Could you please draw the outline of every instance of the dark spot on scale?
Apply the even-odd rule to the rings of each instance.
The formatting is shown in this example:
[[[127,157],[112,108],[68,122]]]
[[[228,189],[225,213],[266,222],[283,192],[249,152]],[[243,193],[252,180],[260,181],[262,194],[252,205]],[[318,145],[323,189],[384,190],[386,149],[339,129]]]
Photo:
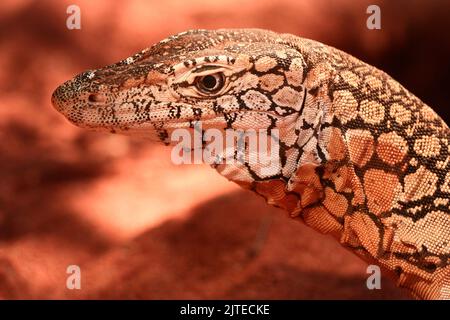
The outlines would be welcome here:
[[[313,87],[315,88],[311,88],[308,92],[310,94],[314,96],[317,96],[319,87]]]
[[[110,133],[115,134],[116,132],[116,130],[115,129],[111,129],[110,132]]]
[[[424,264],[423,262],[423,267],[426,271],[430,272],[434,272],[437,268],[437,265],[435,263],[429,262],[425,262]]]
[[[397,265],[394,269],[394,273],[399,277],[403,272],[403,271],[402,267],[398,266]]]

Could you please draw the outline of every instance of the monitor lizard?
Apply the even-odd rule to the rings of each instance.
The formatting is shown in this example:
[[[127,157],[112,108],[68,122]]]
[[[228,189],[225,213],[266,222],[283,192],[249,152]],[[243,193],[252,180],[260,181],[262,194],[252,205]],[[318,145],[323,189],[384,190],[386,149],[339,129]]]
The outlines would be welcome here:
[[[201,121],[204,128],[243,130],[253,129],[279,132],[279,155],[268,170],[261,170],[259,163],[212,163],[213,167],[226,178],[264,197],[268,203],[286,210],[290,216],[322,233],[332,235],[344,246],[371,264],[376,264],[400,286],[408,289],[414,297],[424,299],[450,299],[450,160],[449,128],[433,110],[387,74],[342,51],[312,40],[260,29],[221,29],[217,30],[191,30],[174,35],[118,63],[99,69],[86,71],[58,87],[51,96],[54,107],[75,125],[85,128],[145,137],[171,145],[171,135],[176,129],[193,127],[195,121]]]

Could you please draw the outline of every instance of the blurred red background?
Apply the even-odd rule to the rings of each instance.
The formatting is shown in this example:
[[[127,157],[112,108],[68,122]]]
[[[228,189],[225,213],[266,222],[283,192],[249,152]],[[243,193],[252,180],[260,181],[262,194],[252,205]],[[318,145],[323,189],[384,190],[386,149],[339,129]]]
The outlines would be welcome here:
[[[75,1],[81,9],[81,30],[68,30],[66,9],[73,1],[3,1],[0,5],[0,211],[0,298],[127,298],[164,299],[169,298],[336,299],[409,298],[407,294],[386,279],[382,281],[382,290],[366,290],[366,264],[339,246],[334,239],[321,235],[290,219],[280,210],[269,207],[256,195],[238,188],[205,165],[176,166],[171,163],[168,148],[132,138],[83,131],[71,125],[51,107],[50,96],[56,86],[83,70],[97,68],[120,60],[172,34],[193,28],[255,27],[296,34],[335,46],[386,71],[433,108],[448,122],[449,80],[449,3],[442,1],[287,1],[198,0],[192,1]],[[66,267],[71,264],[80,265],[82,274],[82,290],[66,289]],[[376,3],[381,7],[382,30],[366,29],[366,7]],[[265,229],[268,237],[261,239]]]

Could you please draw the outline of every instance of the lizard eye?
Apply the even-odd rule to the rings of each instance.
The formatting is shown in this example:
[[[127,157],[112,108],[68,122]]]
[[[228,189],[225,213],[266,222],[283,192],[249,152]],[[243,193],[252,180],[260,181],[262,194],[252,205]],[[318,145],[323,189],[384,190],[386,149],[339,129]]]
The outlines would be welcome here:
[[[223,73],[214,73],[216,74],[211,74],[203,76],[197,77],[195,81],[195,85],[196,87],[200,92],[208,94],[215,93],[219,92],[223,87],[225,83],[225,77]]]

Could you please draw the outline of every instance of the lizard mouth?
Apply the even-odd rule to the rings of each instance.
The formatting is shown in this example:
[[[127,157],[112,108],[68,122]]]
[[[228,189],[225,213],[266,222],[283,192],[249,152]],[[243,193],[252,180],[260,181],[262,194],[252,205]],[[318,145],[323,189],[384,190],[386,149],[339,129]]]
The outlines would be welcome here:
[[[169,96],[166,101],[152,101],[144,95],[139,101],[131,101],[127,98],[133,94],[122,94],[115,92],[107,95],[104,90],[100,91],[93,85],[83,85],[77,77],[64,83],[53,92],[51,100],[54,108],[62,114],[73,124],[79,127],[97,131],[102,131],[125,134],[148,133],[160,130],[170,130],[186,128],[192,128],[195,122],[201,122],[206,128],[211,127],[227,128],[232,126],[241,129],[248,129],[257,127],[263,129],[270,126],[274,118],[278,118],[282,116],[272,111],[236,109],[227,111],[214,109],[213,105],[205,104],[198,105],[177,101],[170,101]]]
[[[261,118],[249,114],[265,115],[270,114],[271,118],[277,118],[281,116],[271,112],[265,111],[237,110],[233,112],[215,112],[212,107],[195,107],[190,104],[167,102],[154,102],[138,106],[132,102],[108,103],[106,94],[85,92],[76,94],[67,89],[67,85],[63,84],[54,91],[51,99],[53,106],[73,124],[79,127],[97,131],[104,131],[129,135],[138,133],[139,135],[159,130],[172,130],[184,128],[192,128],[196,122],[201,122],[204,128],[214,127],[227,128],[227,118],[236,118],[235,114],[246,114],[251,118]],[[257,124],[252,122],[250,127],[252,128]]]
[[[176,104],[165,102],[150,103],[146,105],[138,106],[130,102],[114,103],[108,103],[106,95],[99,93],[74,93],[67,87],[69,83],[65,83],[57,88],[53,93],[51,98],[51,102],[54,108],[60,112],[68,120],[73,124],[79,127],[97,131],[107,131],[115,133],[130,134],[136,132],[152,131],[160,129],[190,128],[195,121],[219,123],[223,116],[217,114],[208,108],[202,108],[202,112],[201,116],[194,114],[198,108],[193,109],[191,105]]]

